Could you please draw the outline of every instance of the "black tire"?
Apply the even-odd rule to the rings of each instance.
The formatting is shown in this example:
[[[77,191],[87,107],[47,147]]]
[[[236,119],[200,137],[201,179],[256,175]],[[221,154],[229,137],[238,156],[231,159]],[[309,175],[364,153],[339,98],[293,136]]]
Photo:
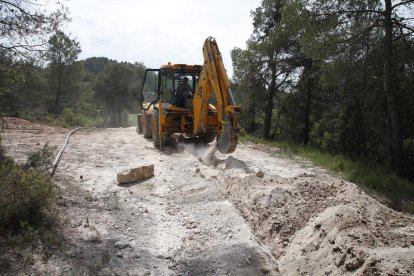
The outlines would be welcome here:
[[[143,128],[143,134],[144,138],[152,138],[151,120],[151,115],[148,115],[144,113],[144,114],[140,115],[142,116]]]
[[[214,131],[207,131],[207,132],[200,135],[201,140],[205,143],[207,144],[208,143],[213,142],[216,138],[216,132]]]

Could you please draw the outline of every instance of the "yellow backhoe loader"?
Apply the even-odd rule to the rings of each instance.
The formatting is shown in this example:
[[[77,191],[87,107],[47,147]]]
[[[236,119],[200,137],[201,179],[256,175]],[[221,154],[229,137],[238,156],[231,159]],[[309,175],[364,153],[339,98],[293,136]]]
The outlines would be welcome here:
[[[145,74],[140,96],[142,104],[141,112],[138,116],[137,131],[147,138],[152,138],[155,147],[163,149],[167,138],[175,134],[183,134],[187,137],[199,137],[204,143],[209,143],[217,139],[216,146],[221,153],[232,153],[236,149],[239,133],[238,117],[241,110],[235,102],[217,43],[214,38],[208,37],[205,41],[203,47],[204,65],[173,64],[169,63],[158,69],[147,69]],[[180,90],[183,86],[188,87],[188,93],[183,95]]]

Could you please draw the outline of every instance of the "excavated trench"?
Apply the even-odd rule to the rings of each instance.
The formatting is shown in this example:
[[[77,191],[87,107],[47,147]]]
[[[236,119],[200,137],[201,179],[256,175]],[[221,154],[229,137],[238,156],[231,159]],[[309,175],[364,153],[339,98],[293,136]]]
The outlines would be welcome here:
[[[366,194],[355,185],[301,160],[288,159],[278,149],[241,142],[233,154],[225,155],[215,152],[214,145],[179,144],[162,152],[155,150],[151,142],[136,134],[133,128],[80,130],[72,137],[55,175],[55,181],[61,191],[58,207],[63,222],[61,229],[66,246],[62,252],[55,253],[46,264],[42,260],[41,251],[36,251],[30,262],[23,260],[23,268],[9,271],[10,275],[32,272],[43,274],[61,273],[111,275],[352,275],[406,275],[414,270],[414,220],[409,216],[393,211]],[[25,126],[6,131],[2,138],[8,154],[19,160],[24,160],[26,153],[48,142],[53,146],[61,144],[67,131],[24,122]],[[140,183],[120,186],[116,185],[116,172],[146,164],[155,164],[155,177]]]
[[[268,246],[277,262],[279,272],[283,275],[293,274],[332,275],[352,274],[369,275],[406,275],[414,270],[414,238],[413,218],[390,209],[366,194],[355,185],[323,173],[304,172],[292,177],[283,177],[279,174],[273,174],[269,171],[262,179],[253,174],[242,177],[234,175],[227,176],[224,172],[220,179],[231,199],[251,226],[258,239]]]
[[[286,275],[356,275],[407,275],[414,271],[414,222],[412,217],[390,209],[362,191],[357,185],[341,180],[337,176],[299,161],[280,159],[283,154],[275,149],[260,145],[244,144],[241,149],[231,156],[212,157],[211,162],[203,162],[211,168],[221,171],[217,177],[228,198],[240,212],[259,240],[269,248],[274,258],[277,274]]]

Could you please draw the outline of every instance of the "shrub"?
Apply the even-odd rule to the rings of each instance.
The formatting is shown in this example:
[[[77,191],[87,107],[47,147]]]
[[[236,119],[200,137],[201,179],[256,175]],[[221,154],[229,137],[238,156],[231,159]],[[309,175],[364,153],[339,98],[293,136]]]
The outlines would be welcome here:
[[[62,118],[64,123],[69,126],[83,125],[83,123],[81,121],[80,116],[72,111],[72,109],[66,108],[63,111],[62,115],[61,119]]]
[[[38,165],[43,166],[46,158],[41,151],[49,152],[49,150],[46,145],[40,152],[32,154],[31,157],[37,156],[36,160],[29,157],[32,166],[20,166],[10,158],[4,157],[0,161],[0,234],[8,237],[19,234],[26,235],[36,229],[44,228],[50,228],[54,220],[53,209],[53,205],[55,198],[55,190],[51,178],[44,169],[37,167]]]
[[[51,159],[53,156],[56,147],[50,147],[47,142],[42,149],[29,154],[28,157],[26,164],[22,167],[26,170],[32,168],[36,169],[40,169],[46,171],[52,167],[52,163]]]
[[[29,121],[60,127],[68,128],[77,126],[94,127],[101,127],[104,125],[102,116],[98,112],[92,113],[88,113],[81,110],[73,110],[65,107],[61,116],[57,116],[47,113],[39,111],[30,111],[20,112],[20,117]]]

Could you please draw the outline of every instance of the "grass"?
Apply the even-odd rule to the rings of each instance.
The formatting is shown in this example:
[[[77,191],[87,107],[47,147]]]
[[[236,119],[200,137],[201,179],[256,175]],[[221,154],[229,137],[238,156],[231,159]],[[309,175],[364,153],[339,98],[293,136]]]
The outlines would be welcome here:
[[[358,185],[365,190],[378,193],[386,198],[389,206],[397,210],[410,213],[414,213],[414,183],[388,171],[386,168],[366,162],[351,159],[342,155],[336,155],[324,152],[314,148],[296,144],[284,142],[271,141],[255,137],[245,135],[241,137],[241,141],[250,142],[261,144],[265,144],[282,149],[282,153],[289,157],[298,156],[313,162],[315,165],[339,174],[345,179]]]

